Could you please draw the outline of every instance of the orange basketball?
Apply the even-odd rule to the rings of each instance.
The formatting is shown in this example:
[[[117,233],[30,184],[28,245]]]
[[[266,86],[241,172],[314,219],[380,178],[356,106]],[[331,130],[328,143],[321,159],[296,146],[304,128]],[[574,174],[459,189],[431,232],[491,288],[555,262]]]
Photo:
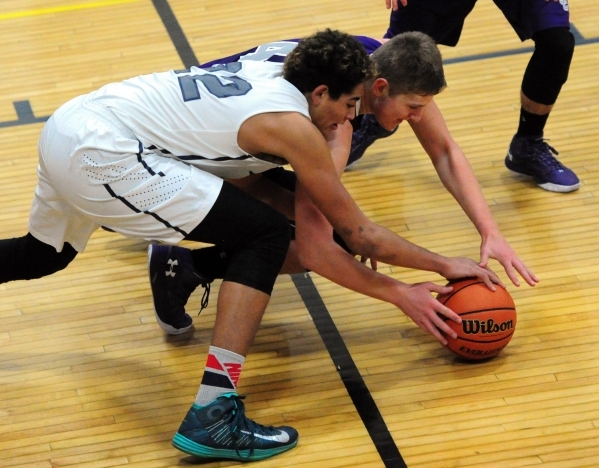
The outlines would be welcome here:
[[[498,355],[501,351],[510,341],[515,331],[517,316],[514,302],[508,291],[498,285],[495,292],[491,291],[479,278],[467,278],[458,280],[452,280],[447,284],[454,288],[449,294],[438,294],[437,300],[462,317],[462,323],[458,324],[451,320],[445,319],[447,324],[457,333],[457,339],[447,337],[447,348],[459,357],[469,360],[479,360],[488,359]]]

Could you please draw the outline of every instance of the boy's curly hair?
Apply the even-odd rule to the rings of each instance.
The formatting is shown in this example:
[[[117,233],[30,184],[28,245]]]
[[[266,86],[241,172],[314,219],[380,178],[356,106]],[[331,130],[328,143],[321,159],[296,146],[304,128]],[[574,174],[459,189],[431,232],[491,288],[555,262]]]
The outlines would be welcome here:
[[[298,44],[286,57],[283,70],[283,77],[294,85],[303,93],[308,93],[314,90],[318,85],[327,85],[329,96],[333,99],[339,99],[342,94],[350,94],[356,86],[372,78],[375,74],[375,67],[369,56],[360,42],[351,36],[343,32],[326,29],[301,40]]]

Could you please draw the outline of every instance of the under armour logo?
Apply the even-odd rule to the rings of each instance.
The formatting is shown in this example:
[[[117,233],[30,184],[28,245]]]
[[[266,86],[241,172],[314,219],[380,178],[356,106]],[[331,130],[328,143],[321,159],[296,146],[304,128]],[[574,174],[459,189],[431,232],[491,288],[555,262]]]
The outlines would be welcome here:
[[[177,265],[178,265],[178,260],[174,260],[170,259],[166,262],[169,264],[170,269],[166,271],[165,270],[165,275],[175,277],[176,273],[173,271],[173,267]]]

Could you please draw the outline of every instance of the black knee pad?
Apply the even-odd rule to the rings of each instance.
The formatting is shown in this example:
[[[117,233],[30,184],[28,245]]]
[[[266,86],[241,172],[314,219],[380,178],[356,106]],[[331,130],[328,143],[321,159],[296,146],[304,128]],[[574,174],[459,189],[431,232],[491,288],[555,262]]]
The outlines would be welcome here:
[[[292,237],[292,227],[285,216],[273,210],[268,216],[268,224],[263,224],[260,228],[255,224],[244,246],[233,253],[228,267],[223,279],[227,281],[237,282],[261,291],[271,295],[275,280],[283,265]]]
[[[292,229],[287,217],[272,209],[263,220],[257,219],[255,224],[247,227],[248,238],[243,248],[233,253],[231,263],[224,276],[224,280],[235,281],[252,287],[268,294],[272,293],[272,288],[284,262],[292,237]],[[263,217],[266,212],[253,214],[257,218]]]
[[[532,38],[535,43],[535,50],[526,69],[522,84],[522,93],[532,101],[547,105],[553,105],[557,99],[562,86],[566,82],[574,50],[575,42],[574,37],[567,27],[558,27],[540,31],[534,34]]]
[[[65,243],[62,252],[57,252],[55,248],[40,241],[29,233],[25,236],[17,238],[0,240],[0,264],[2,268],[0,272],[0,283],[16,280],[27,280],[40,278],[52,274],[65,268],[77,256],[77,252],[70,244]]]
[[[268,205],[248,195],[230,184],[225,183],[214,205],[206,217],[186,238],[190,240],[212,243],[225,250],[230,258],[223,279],[248,286],[271,295],[274,283],[284,262],[292,236],[292,229],[286,217]]]

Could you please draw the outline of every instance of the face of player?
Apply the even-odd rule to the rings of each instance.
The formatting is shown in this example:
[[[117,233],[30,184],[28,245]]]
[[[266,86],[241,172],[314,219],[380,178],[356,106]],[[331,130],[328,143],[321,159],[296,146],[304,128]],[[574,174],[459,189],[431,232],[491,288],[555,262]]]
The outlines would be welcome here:
[[[372,111],[375,115],[377,120],[382,126],[388,130],[392,130],[403,121],[408,120],[417,122],[421,119],[425,106],[431,102],[434,96],[430,95],[424,96],[416,94],[401,94],[390,97],[386,95],[382,96],[375,100]]]
[[[354,118],[356,113],[356,105],[362,94],[363,89],[363,85],[359,85],[351,93],[341,95],[337,100],[333,99],[329,96],[328,91],[325,87],[317,92],[313,92],[309,100],[309,109],[310,115],[314,124],[326,138],[334,132],[338,126],[343,124],[349,120]]]

